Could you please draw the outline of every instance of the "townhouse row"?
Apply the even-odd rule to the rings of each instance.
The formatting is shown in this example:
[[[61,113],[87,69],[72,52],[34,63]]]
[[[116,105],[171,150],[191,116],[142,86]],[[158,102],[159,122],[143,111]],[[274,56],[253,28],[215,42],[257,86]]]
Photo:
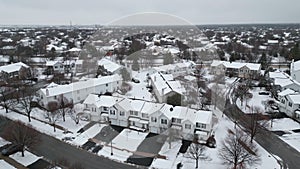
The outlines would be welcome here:
[[[101,121],[108,122],[113,125],[121,126],[143,131],[147,131],[158,134],[167,134],[170,128],[175,130],[183,139],[190,140],[196,139],[200,142],[205,143],[212,133],[212,112],[210,111],[197,110],[186,107],[178,106],[174,106],[164,103],[156,103],[140,100],[134,100],[123,97],[100,95],[102,96],[91,94],[84,100],[85,111],[89,114],[92,121]]]
[[[82,102],[87,98],[89,94],[93,93],[94,94],[103,94],[108,93],[106,92],[112,93],[120,89],[122,84],[122,77],[119,75],[110,75],[112,76],[107,76],[96,78],[94,78],[83,80],[69,84],[64,85],[60,85],[53,83],[49,84],[46,88],[42,88],[37,92],[37,96],[40,105],[46,108],[47,104],[48,103],[52,101],[57,101],[62,97],[63,97],[72,102],[75,104],[81,102]]]
[[[232,62],[225,61],[213,60],[213,62],[211,64],[211,68],[210,73],[216,75],[225,75],[243,78],[246,78],[257,79],[261,73],[261,64],[251,63]]]

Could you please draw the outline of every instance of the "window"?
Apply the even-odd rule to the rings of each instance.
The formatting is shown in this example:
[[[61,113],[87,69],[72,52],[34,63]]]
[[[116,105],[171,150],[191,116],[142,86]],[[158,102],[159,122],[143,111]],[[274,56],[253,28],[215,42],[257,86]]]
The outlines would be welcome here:
[[[290,102],[287,104],[291,107],[292,107],[292,103]]]
[[[148,118],[149,117],[148,114],[144,113],[142,113],[142,117],[144,118]]]
[[[165,119],[161,119],[161,124],[167,124],[167,120]]]
[[[124,116],[125,114],[125,112],[124,111],[120,111],[120,116]]]
[[[191,129],[191,124],[185,124],[185,129]]]
[[[157,122],[157,118],[155,117],[151,117],[151,122]]]
[[[130,115],[138,116],[138,112],[136,111],[130,111]]]
[[[115,115],[115,110],[110,110],[110,114],[112,115]]]
[[[282,98],[281,103],[285,104],[285,100],[283,99]]]
[[[106,87],[108,87],[108,84],[106,84]]]
[[[181,123],[181,119],[173,118],[172,119],[172,123],[176,123],[180,124]]]
[[[196,127],[199,128],[206,128],[206,124],[198,123],[196,123]]]
[[[108,111],[108,107],[103,107],[104,112],[105,111]]]
[[[54,96],[54,99],[57,99],[57,96]]]

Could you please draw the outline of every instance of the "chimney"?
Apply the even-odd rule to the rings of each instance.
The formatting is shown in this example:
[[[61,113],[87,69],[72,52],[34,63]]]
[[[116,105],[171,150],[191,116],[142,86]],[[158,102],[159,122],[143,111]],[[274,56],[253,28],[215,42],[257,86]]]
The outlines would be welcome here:
[[[49,91],[50,90],[46,89],[46,96],[49,96]]]

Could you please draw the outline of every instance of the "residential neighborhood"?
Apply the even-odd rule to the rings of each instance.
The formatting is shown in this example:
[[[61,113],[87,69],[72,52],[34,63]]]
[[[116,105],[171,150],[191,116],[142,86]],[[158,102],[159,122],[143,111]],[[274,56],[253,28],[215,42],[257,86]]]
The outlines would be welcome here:
[[[31,24],[30,20],[39,17],[35,15],[29,16],[24,12],[24,22],[13,21],[22,17],[20,12],[16,17],[7,15],[11,22],[0,18],[1,23],[0,28],[0,169],[129,169],[190,169],[194,168],[207,169],[297,169],[300,165],[300,31],[300,20],[277,22],[273,20],[259,20],[263,16],[254,16],[255,10],[260,10],[258,3],[250,2],[252,13],[237,3],[214,2],[204,5],[195,1],[188,6],[182,2],[160,2],[160,5],[169,6],[168,12],[138,13],[129,7],[159,9],[153,1],[147,4],[139,2],[102,2],[101,7],[91,5],[87,8],[87,2],[71,2],[65,9],[66,2],[35,2],[30,0],[26,3],[0,2],[14,10],[18,7],[35,12],[37,6],[42,17]],[[222,16],[224,22],[197,22],[200,16],[204,16],[204,11],[208,20],[212,21]],[[129,15],[125,12],[116,19],[110,18],[126,10],[137,14]],[[105,18],[108,25],[93,20],[95,13],[103,23]],[[279,12],[269,11],[272,16],[259,14],[271,18],[277,16]],[[281,15],[290,18],[289,11],[284,9]],[[257,20],[242,20],[250,16]],[[63,21],[53,25],[60,17]],[[195,11],[194,5],[202,8]],[[227,20],[230,15],[234,20]],[[74,8],[75,12],[68,8]]]

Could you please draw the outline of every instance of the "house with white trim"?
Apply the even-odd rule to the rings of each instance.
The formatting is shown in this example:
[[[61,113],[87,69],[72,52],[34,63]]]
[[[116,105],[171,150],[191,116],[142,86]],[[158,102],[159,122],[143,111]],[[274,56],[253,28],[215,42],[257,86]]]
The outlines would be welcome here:
[[[216,75],[225,75],[243,78],[250,78],[254,79],[258,78],[261,72],[261,64],[251,63],[232,62],[216,60],[212,60],[214,61],[211,63],[210,73]]]
[[[181,85],[179,81],[174,80],[173,75],[171,74],[163,74],[159,72],[158,72],[151,75],[150,76],[150,83],[153,88],[154,95],[155,95],[159,103],[166,103],[169,96],[170,97],[176,95],[181,98],[183,97],[185,92],[186,92],[184,87]]]
[[[83,101],[87,98],[89,94],[93,93],[94,94],[103,94],[108,93],[106,92],[112,93],[120,89],[121,87],[122,81],[122,77],[119,75],[113,75],[111,76],[107,76],[98,78],[94,78],[83,80],[69,84],[64,85],[60,85],[53,83],[44,88],[41,88],[38,92],[38,97],[40,105],[44,107],[48,102],[53,101],[57,101],[58,98],[62,96],[69,100],[69,101],[73,101],[73,103],[78,103]]]
[[[21,79],[25,79],[29,77],[31,72],[30,67],[27,65],[21,62],[17,62],[19,63],[14,63],[2,66],[0,66],[0,76],[2,80],[15,79],[13,78]]]
[[[298,92],[296,92],[290,89],[287,89],[283,91],[279,93],[278,92],[279,100],[278,105],[280,113],[281,112],[283,112],[288,116],[300,122],[300,93]]]
[[[58,61],[46,61],[46,70],[49,74],[58,73],[68,73],[66,72],[72,73],[81,72],[83,69],[83,60],[70,60],[60,61],[56,60]]]
[[[173,64],[164,65],[156,67],[154,67],[154,69],[163,74],[172,74],[174,78],[175,78],[179,76],[184,76],[193,73],[195,67],[195,63],[191,61],[184,61],[186,62],[182,62]]]
[[[103,120],[108,122],[113,125],[121,126],[142,131],[147,131],[158,134],[166,134],[167,130],[171,128],[178,131],[183,139],[192,140],[195,138],[201,142],[205,142],[211,134],[212,130],[212,112],[210,111],[197,110],[180,106],[174,106],[163,103],[157,103],[140,100],[129,99],[117,96],[105,96],[103,95],[99,96],[90,94],[87,99],[83,102],[87,111],[89,111],[93,121]],[[99,115],[101,117],[95,117]]]

